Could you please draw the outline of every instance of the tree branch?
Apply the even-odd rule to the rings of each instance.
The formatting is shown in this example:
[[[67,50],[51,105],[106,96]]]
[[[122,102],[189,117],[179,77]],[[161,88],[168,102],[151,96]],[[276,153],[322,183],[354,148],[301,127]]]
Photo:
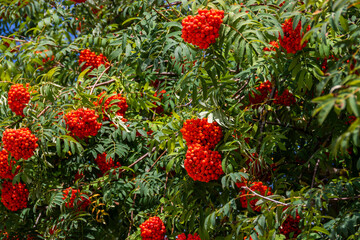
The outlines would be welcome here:
[[[254,191],[248,187],[246,186],[244,186],[240,187],[249,191],[255,195],[256,196],[272,202],[285,206],[289,206],[290,205],[285,203],[272,199],[267,197],[259,194]]]

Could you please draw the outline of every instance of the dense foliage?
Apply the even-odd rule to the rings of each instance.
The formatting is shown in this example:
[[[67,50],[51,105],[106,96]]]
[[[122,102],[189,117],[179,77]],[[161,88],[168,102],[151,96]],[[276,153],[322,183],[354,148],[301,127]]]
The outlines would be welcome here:
[[[0,223],[1,239],[165,239],[237,239],[360,239],[360,135],[360,63],[360,3],[355,0],[239,0],[146,0],[89,0],[69,1],[27,0],[1,0],[0,5],[0,171],[1,184]]]

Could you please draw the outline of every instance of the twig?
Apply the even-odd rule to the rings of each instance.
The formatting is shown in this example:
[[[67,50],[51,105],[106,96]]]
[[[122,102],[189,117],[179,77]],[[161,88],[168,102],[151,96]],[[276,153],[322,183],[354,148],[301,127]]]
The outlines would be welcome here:
[[[32,41],[28,41],[19,39],[15,39],[13,38],[0,35],[0,38],[2,38],[14,41],[19,42],[23,42],[28,43]]]
[[[128,238],[130,236],[131,230],[133,223],[133,209],[131,212],[131,222],[129,227]],[[137,194],[135,192],[133,201],[132,205],[132,209],[134,207]]]
[[[173,72],[160,72],[162,73],[157,73],[157,75],[166,76],[177,76],[177,74]]]
[[[51,106],[48,106],[40,112],[37,117],[38,118],[46,112],[50,107]]]
[[[25,118],[23,117],[22,117],[15,122],[5,127],[5,129],[12,127],[23,120]]]
[[[34,229],[38,223],[39,220],[42,213],[43,212],[40,212],[33,227]]]
[[[146,171],[148,172],[152,170],[152,169],[155,165],[160,159],[167,151],[167,150],[168,149],[164,150],[162,154],[158,157],[151,167]]]
[[[243,86],[235,93],[234,94],[232,97],[233,98],[237,95],[248,85],[249,81],[248,79]]]
[[[328,200],[333,201],[340,201],[347,200],[360,199],[360,196],[356,196],[352,197],[348,197],[336,198],[331,198]]]
[[[164,191],[163,197],[165,198],[166,194],[167,185],[169,172],[166,173],[166,178],[165,182]],[[162,205],[160,210],[161,214],[163,211],[164,205]]]
[[[285,206],[289,206],[290,205],[285,203],[272,199],[267,197],[259,194],[254,191],[248,187],[246,186],[244,186],[240,187],[249,191],[255,195],[256,196],[272,202]]]
[[[161,13],[158,11],[153,7],[151,8],[158,13],[158,14],[164,18],[169,22],[171,22],[171,20],[169,19]]]
[[[315,179],[317,171],[320,161],[320,159],[318,159],[314,168],[313,178],[312,179],[311,188],[313,188],[315,181]]]
[[[187,103],[186,104],[177,106],[177,107],[181,108],[179,107],[184,107],[188,106],[192,103],[192,99],[189,99],[191,100]]]
[[[100,75],[93,86],[92,87],[90,92],[90,96],[91,95],[96,85],[103,75],[110,67],[109,65]]]

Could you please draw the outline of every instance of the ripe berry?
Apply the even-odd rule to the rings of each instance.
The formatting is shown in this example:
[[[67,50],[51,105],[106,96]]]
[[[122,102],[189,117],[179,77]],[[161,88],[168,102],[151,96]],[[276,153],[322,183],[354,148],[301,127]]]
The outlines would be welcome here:
[[[286,106],[290,106],[296,103],[296,100],[293,94],[290,93],[288,89],[285,89],[281,95],[279,97],[278,92],[275,93],[274,102],[276,104]]]
[[[30,93],[26,90],[22,84],[14,84],[16,85],[12,85],[8,93],[8,104],[10,109],[17,115],[21,116],[25,116],[23,112],[24,109],[29,102],[30,100]],[[27,83],[27,87],[28,89],[28,85]]]
[[[164,110],[163,106],[161,105],[157,106],[156,108],[152,108],[153,111],[158,114],[162,114]],[[160,93],[156,92],[155,92],[154,96],[159,98],[161,103],[163,99],[163,94],[166,93],[166,90],[161,90]],[[156,102],[153,102],[154,105],[156,105]]]
[[[83,72],[86,68],[91,67],[91,72],[93,69],[97,69],[99,66],[104,65],[107,67],[109,64],[109,63],[107,59],[104,55],[101,54],[97,55],[93,52],[88,49],[85,49],[80,52],[79,61],[79,66],[82,65],[81,69]],[[81,64],[84,63],[83,65]]]
[[[86,2],[86,0],[70,0],[76,3],[81,3]]]
[[[95,106],[99,106],[103,105],[102,111],[103,113],[103,121],[108,121],[109,119],[109,117],[104,113],[110,113],[109,108],[110,110],[113,106],[117,106],[119,108],[116,112],[116,115],[120,116],[124,116],[125,113],[128,108],[127,101],[126,103],[126,98],[124,97],[120,94],[113,95],[109,97],[106,96],[106,92],[104,91],[98,95],[99,99],[96,103],[95,101],[94,104]],[[106,99],[105,101],[104,103],[104,99]]]
[[[183,233],[177,236],[177,240],[201,240],[201,239],[197,233],[193,234],[195,235],[189,234],[188,233],[187,237],[185,233]]]
[[[189,146],[188,147],[184,164],[186,170],[191,178],[196,181],[208,182],[212,180],[217,180],[220,176],[224,174],[221,163],[221,155],[216,151],[210,150],[206,147],[196,143]]]
[[[107,154],[105,152],[101,154],[98,154],[96,159],[95,160],[95,161],[99,168],[102,173],[104,174],[110,170],[116,168],[121,167],[121,164],[118,162],[115,163],[112,158],[106,159]]]
[[[272,42],[268,43],[274,47],[267,48],[269,47],[265,47],[264,46],[263,51],[276,51],[275,48],[279,49],[277,48],[279,48],[278,42],[274,41],[270,41]]]
[[[261,206],[256,206],[258,199],[254,199],[255,195],[250,193],[251,192],[241,187],[246,186],[247,186],[248,181],[244,181],[240,183],[236,183],[237,187],[240,188],[240,197],[241,204],[243,208],[247,208],[248,204],[249,204],[251,208],[255,211],[260,212],[261,210]],[[250,189],[258,193],[263,196],[267,196],[272,195],[271,188],[266,186],[261,182],[254,182],[249,186],[248,186]],[[245,196],[241,196],[241,195],[243,195]]]
[[[71,196],[70,197],[65,204],[66,207],[70,209],[74,209],[74,203],[77,207],[78,210],[84,210],[90,205],[90,201],[85,193],[81,193],[80,190],[73,189],[70,187],[64,190],[63,191],[63,197],[62,199],[64,200],[68,198],[70,192],[71,192]],[[77,202],[75,203],[75,199],[77,199]]]
[[[215,122],[208,123],[207,118],[202,119],[189,119],[185,121],[183,127],[180,131],[183,137],[186,141],[188,146],[197,143],[210,149],[213,149],[221,140],[223,135],[221,127]]]
[[[34,155],[34,151],[38,146],[37,142],[38,140],[31,132],[28,128],[21,128],[19,129],[6,129],[3,134],[2,142],[4,143],[4,147],[11,155],[13,157],[17,160],[22,159],[26,160],[33,156]]]
[[[0,150],[0,179],[8,179],[12,180],[14,177],[18,172],[20,168],[19,164],[18,166],[16,166],[16,168],[15,173],[12,173],[12,169],[16,164],[16,161],[12,160],[10,160],[10,164],[9,165],[8,157],[8,153],[4,148],[1,152]]]
[[[304,36],[304,33],[301,33],[301,22],[300,20],[294,31],[293,27],[293,23],[292,19],[288,19],[282,24],[282,28],[284,35],[282,39],[280,34],[279,33],[279,37],[280,45],[285,49],[286,49],[287,53],[295,53],[301,50],[306,46],[308,41],[305,41],[302,45],[300,44],[303,36]],[[306,31],[310,31],[310,26],[308,26],[306,30]]]
[[[51,61],[53,61],[55,57],[54,56],[53,54],[50,60],[50,57],[47,56],[47,54],[45,54],[45,58],[42,59],[43,64],[46,64],[46,62]],[[41,52],[43,51],[37,51],[34,53],[39,54],[43,53]],[[48,50],[44,50],[44,53],[50,51]]]
[[[26,184],[20,183],[15,184],[13,185],[11,181],[6,181],[2,183],[1,197],[1,201],[4,205],[7,208],[11,211],[16,211],[27,207],[28,198],[29,192],[27,188],[26,190]]]
[[[280,233],[286,236],[286,239],[296,239],[299,234],[301,233],[301,229],[299,227],[299,223],[301,219],[297,212],[296,215],[295,219],[290,215],[289,215],[280,227]]]
[[[219,32],[220,26],[224,17],[224,11],[220,10],[212,9],[208,10],[204,10],[198,9],[198,15],[194,16],[190,15],[183,19],[182,24],[183,27],[182,32],[182,37],[184,41],[192,44],[199,47],[201,49],[208,49],[209,45],[215,43],[217,38],[219,37]]]
[[[165,225],[159,217],[155,216],[156,217],[151,217],[143,223],[140,225],[142,240],[164,240],[166,231]]]
[[[75,110],[65,114],[65,120],[67,127],[68,130],[74,135],[81,139],[88,138],[86,137],[92,136],[96,136],[98,132],[102,125],[102,123],[97,122],[99,115],[95,113],[95,110],[81,108],[76,110]]]
[[[261,93],[259,94],[258,94],[253,91],[251,95],[249,92],[249,100],[252,105],[254,105],[262,103],[267,99],[270,94],[272,90],[271,83],[270,81],[266,81],[266,82],[260,84],[260,86],[256,88],[257,91]]]

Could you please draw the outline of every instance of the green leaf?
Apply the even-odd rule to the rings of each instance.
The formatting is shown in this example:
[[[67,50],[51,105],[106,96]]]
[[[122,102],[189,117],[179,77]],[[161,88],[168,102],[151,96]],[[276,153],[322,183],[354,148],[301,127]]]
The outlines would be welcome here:
[[[312,228],[311,231],[325,233],[323,234],[330,235],[330,232],[323,228],[319,226],[316,226]]]

